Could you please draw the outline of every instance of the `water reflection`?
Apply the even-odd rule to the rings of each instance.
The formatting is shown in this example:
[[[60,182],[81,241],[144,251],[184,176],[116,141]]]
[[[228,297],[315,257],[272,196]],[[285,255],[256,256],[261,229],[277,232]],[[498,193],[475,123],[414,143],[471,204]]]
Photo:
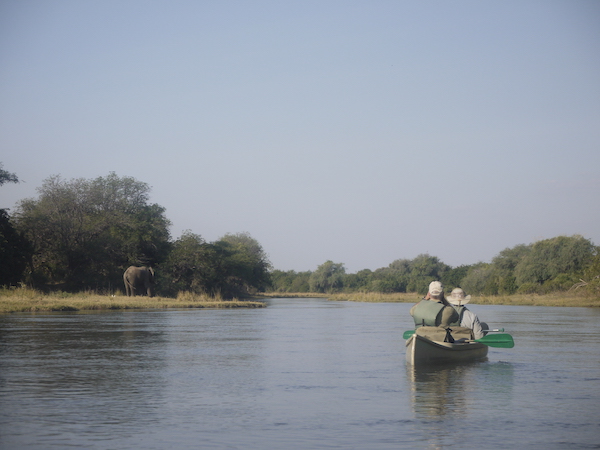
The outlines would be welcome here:
[[[415,416],[420,419],[442,419],[449,413],[463,413],[467,407],[468,400],[465,391],[465,385],[462,381],[469,366],[463,365],[441,366],[416,366],[407,364],[407,373],[410,385],[411,400]]]
[[[512,364],[502,363],[475,362],[471,363],[430,366],[422,366],[406,365],[407,377],[409,381],[411,402],[415,417],[422,420],[427,419],[444,420],[447,416],[464,417],[480,403],[480,399],[475,397],[472,393],[485,391],[485,397],[488,401],[496,396],[504,403],[508,401],[512,392],[514,370]]]

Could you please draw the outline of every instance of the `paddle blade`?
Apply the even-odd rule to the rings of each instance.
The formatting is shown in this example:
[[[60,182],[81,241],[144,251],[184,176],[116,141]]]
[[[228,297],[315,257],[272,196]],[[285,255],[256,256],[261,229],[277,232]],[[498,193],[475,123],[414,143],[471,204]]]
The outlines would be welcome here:
[[[487,335],[480,339],[476,339],[475,342],[482,343],[491,347],[506,348],[514,348],[514,342],[513,337],[509,334],[496,334],[494,335]]]
[[[407,339],[411,337],[415,332],[415,330],[408,330],[403,333],[403,339]]]

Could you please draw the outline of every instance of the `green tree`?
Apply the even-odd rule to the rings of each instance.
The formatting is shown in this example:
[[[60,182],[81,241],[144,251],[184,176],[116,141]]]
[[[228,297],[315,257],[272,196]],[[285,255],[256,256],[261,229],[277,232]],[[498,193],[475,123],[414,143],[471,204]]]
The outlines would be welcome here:
[[[342,290],[344,286],[345,270],[343,263],[334,263],[329,260],[319,266],[316,271],[311,274],[309,282],[311,292],[330,293]]]
[[[394,292],[406,292],[406,288],[409,280],[411,268],[410,267],[411,261],[406,259],[400,259],[394,261],[387,267],[375,269],[370,278],[369,290],[373,292],[391,293]]]
[[[292,282],[289,292],[305,293],[310,291],[310,286],[309,281],[313,271],[303,271],[297,273]]]
[[[23,274],[27,266],[31,253],[31,247],[28,241],[21,235],[17,231],[12,224],[9,216],[5,209],[0,209],[0,286],[7,285],[15,285],[23,280]]]
[[[486,263],[479,263],[471,266],[466,276],[462,279],[461,284],[462,284],[461,288],[465,290],[465,292],[476,295],[480,295],[484,294],[489,295],[497,293],[495,289],[493,265]]]
[[[208,293],[210,288],[214,253],[201,236],[186,230],[173,244],[170,252],[164,263],[161,264],[158,271],[161,275],[157,281],[159,291],[165,295],[175,296],[181,291],[190,291],[196,293]]]
[[[225,269],[227,276],[228,291],[235,292],[239,295],[253,294],[259,291],[265,290],[271,283],[270,274],[271,264],[266,253],[256,239],[252,238],[249,233],[237,233],[235,234],[227,234],[215,243],[221,255],[225,258],[222,265]]]
[[[595,247],[590,240],[586,239],[579,235],[573,236],[562,236],[535,242],[531,247],[530,251],[523,256],[515,267],[514,271],[517,285],[522,285],[531,283],[540,285],[545,282],[554,278],[560,274],[572,274],[581,273],[586,266],[591,262],[595,254]]]
[[[454,288],[461,287],[462,289],[462,281],[467,275],[472,265],[462,265],[445,271],[441,278],[443,285],[447,293],[451,292]]]
[[[370,288],[373,277],[373,272],[369,269],[364,269],[354,274],[346,274],[344,281],[344,289],[349,292],[368,291]]]
[[[436,280],[441,280],[446,272],[450,270],[450,267],[439,260],[439,258],[425,254],[420,254],[410,262],[409,266],[410,270],[410,273],[407,285],[407,292],[417,292],[421,294],[426,294],[430,282]]]
[[[176,295],[181,291],[188,291],[226,298],[241,297],[251,295],[270,286],[270,263],[261,245],[247,233],[229,234],[212,243],[206,243],[202,237],[187,230],[173,243],[172,250],[164,263],[159,267],[163,275],[159,286],[166,295]]]
[[[594,256],[584,270],[583,277],[579,279],[577,285],[572,286],[571,288],[583,288],[589,295],[600,295],[600,247],[596,247]]]
[[[372,275],[369,287],[371,291],[376,292],[388,293],[397,292],[406,292],[406,286],[407,286],[410,274],[410,261],[405,259],[393,261],[388,267],[376,269]]]
[[[14,216],[16,227],[33,245],[32,270],[32,280],[35,284],[46,283],[58,285],[65,289],[104,288],[112,289],[122,285],[122,275],[125,268],[132,264],[157,264],[165,258],[170,248],[168,228],[170,224],[164,213],[165,209],[157,204],[148,204],[149,186],[130,177],[119,177],[114,172],[105,177],[100,177],[92,180],[76,179],[65,181],[59,176],[53,176],[45,180],[38,190],[38,199],[26,199],[21,201]]]
[[[274,270],[271,273],[271,289],[275,292],[309,292],[310,288],[309,283],[309,279],[312,272],[308,271],[304,272],[297,272],[293,270],[288,271]]]
[[[6,209],[0,209],[0,285],[14,285],[21,281],[28,261],[31,255],[31,247],[28,241],[14,228],[9,215]],[[17,175],[3,170],[3,164],[0,162],[0,187],[6,183],[19,183]]]
[[[517,266],[531,251],[531,245],[520,244],[512,248],[507,248],[500,252],[497,256],[492,259],[493,271],[493,275],[497,288],[498,293],[511,295],[516,292],[518,288],[517,281],[515,275],[515,270]]]

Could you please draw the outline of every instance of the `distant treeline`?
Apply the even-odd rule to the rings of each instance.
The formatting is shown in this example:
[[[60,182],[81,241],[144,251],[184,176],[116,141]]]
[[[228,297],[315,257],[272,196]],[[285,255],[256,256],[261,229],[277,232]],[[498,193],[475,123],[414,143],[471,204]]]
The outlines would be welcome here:
[[[488,295],[524,293],[545,293],[582,288],[588,292],[600,294],[600,248],[584,237],[576,236],[561,236],[503,250],[489,263],[481,263],[452,267],[447,265],[434,256],[422,254],[411,260],[401,259],[392,262],[389,266],[373,271],[366,269],[353,274],[347,274],[343,264],[327,261],[314,271],[302,272],[274,270],[271,274],[274,292],[314,292],[323,293],[346,292],[418,292],[425,295],[430,280],[441,280],[448,291],[458,286],[471,294]]]
[[[110,293],[124,291],[122,274],[129,265],[154,267],[156,273],[157,295],[175,296],[181,291],[193,292],[230,298],[246,296],[266,289],[270,284],[270,264],[260,244],[247,233],[227,234],[215,242],[205,242],[200,235],[187,231],[174,241],[170,239],[169,229],[170,223],[162,206],[148,203],[149,185],[129,177],[120,177],[113,173],[92,180],[78,179],[67,181],[55,176],[46,179],[38,190],[38,198],[21,200],[11,216],[6,210],[0,210],[0,285],[8,286],[25,285],[44,290],[80,291],[85,290]],[[3,170],[0,163],[0,185],[9,182],[18,182],[16,175]]]
[[[441,280],[449,289],[460,286],[471,294],[543,293],[569,289],[578,284],[589,292],[598,293],[600,269],[599,248],[581,236],[562,236],[504,250],[490,262],[450,268],[434,256],[423,254],[411,260],[400,259],[383,268],[348,274],[342,263],[325,262],[313,272],[274,271],[261,245],[247,233],[227,234],[213,242],[207,242],[198,234],[186,230],[176,241],[171,239],[169,231],[170,223],[162,206],[148,203],[150,186],[143,182],[111,173],[104,178],[63,180],[59,175],[46,179],[38,190],[39,197],[20,201],[12,214],[0,208],[0,286],[25,285],[39,289],[73,291],[89,290],[112,293],[123,289],[122,273],[130,265],[146,265],[155,268],[158,295],[174,296],[183,291],[222,296],[226,298],[248,296],[264,291],[287,292],[424,292],[432,279]],[[0,162],[0,185],[19,181],[16,175],[3,170]]]

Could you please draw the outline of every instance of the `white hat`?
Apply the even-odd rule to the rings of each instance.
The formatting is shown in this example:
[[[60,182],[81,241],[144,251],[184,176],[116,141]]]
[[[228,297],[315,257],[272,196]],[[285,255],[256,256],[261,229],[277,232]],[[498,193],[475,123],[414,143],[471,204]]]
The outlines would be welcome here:
[[[440,295],[443,291],[443,286],[441,282],[437,281],[434,281],[430,283],[429,288],[429,293],[432,295],[436,296]]]
[[[455,288],[447,299],[451,304],[459,306],[459,305],[463,305],[468,304],[471,299],[471,295],[465,296],[463,289],[459,288]]]

